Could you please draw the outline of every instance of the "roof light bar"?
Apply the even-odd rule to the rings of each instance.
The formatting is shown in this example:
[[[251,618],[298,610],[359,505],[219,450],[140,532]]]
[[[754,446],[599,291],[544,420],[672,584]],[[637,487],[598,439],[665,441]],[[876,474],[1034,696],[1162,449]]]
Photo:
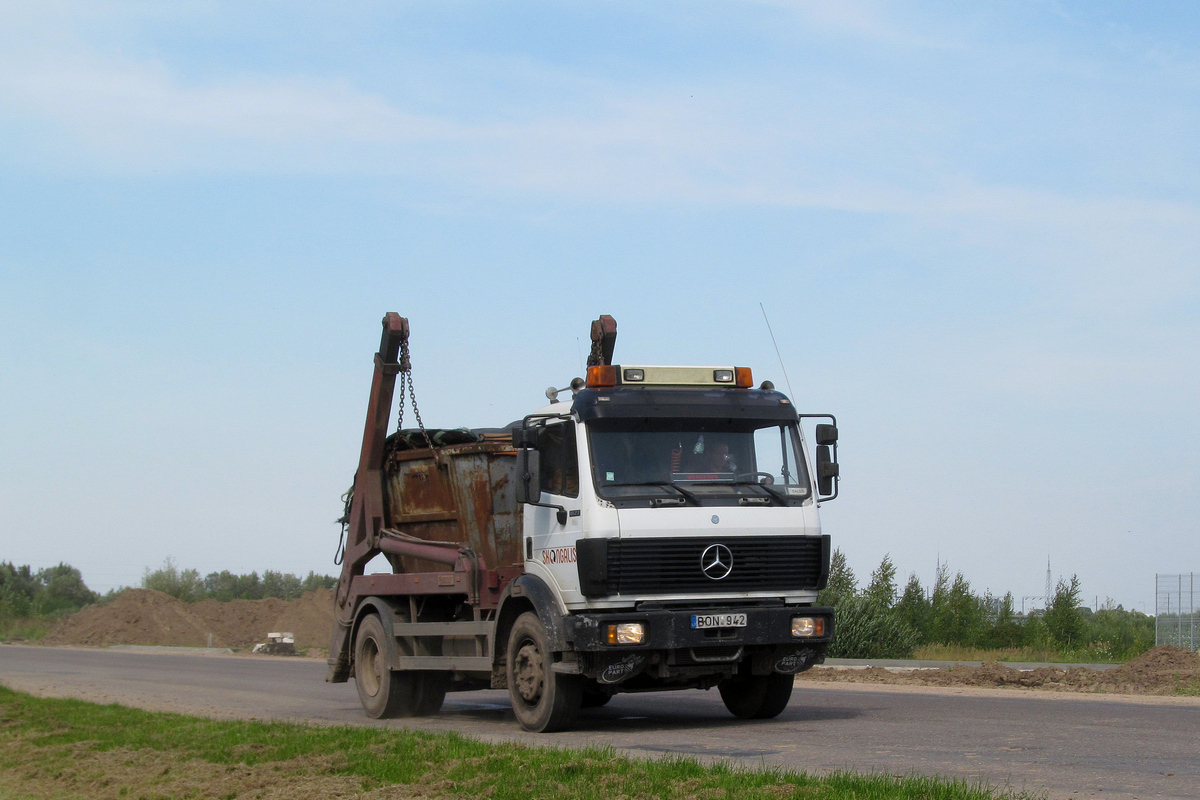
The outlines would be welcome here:
[[[587,368],[586,387],[591,388],[609,388],[619,385],[696,387],[753,388],[753,377],[749,367],[630,366],[612,365],[594,365]]]

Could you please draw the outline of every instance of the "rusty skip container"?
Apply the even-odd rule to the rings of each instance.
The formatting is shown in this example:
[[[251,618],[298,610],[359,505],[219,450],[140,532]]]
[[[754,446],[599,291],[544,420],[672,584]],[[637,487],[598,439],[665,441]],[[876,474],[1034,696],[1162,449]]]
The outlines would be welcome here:
[[[408,372],[408,320],[392,312],[384,317],[381,343],[375,362],[360,459],[344,521],[343,546],[337,559],[343,566],[335,594],[335,621],[331,637],[327,681],[344,682],[354,674],[353,648],[359,621],[372,614],[413,625],[429,620],[441,620],[438,637],[417,636],[408,642],[421,654],[401,664],[389,663],[388,668],[453,670],[487,674],[492,668],[490,643],[478,630],[495,611],[507,585],[525,570],[522,549],[522,516],[515,492],[516,453],[510,432],[403,431],[387,436],[388,419],[397,375]],[[425,665],[419,658],[436,658],[464,635],[471,641],[481,634],[485,638],[469,653]],[[391,572],[366,574],[368,564],[382,553],[390,564]],[[462,618],[463,608],[469,609],[472,620]],[[388,652],[399,658],[391,644]]]
[[[520,567],[523,563],[520,505],[516,504],[515,489],[516,450],[508,443],[496,441],[479,441],[440,447],[436,449],[392,449],[386,456],[383,470],[385,526],[414,538],[432,542],[454,543],[473,550],[487,568]],[[398,553],[389,558],[397,572],[420,573],[446,570],[446,564]],[[398,439],[390,436],[389,444]]]

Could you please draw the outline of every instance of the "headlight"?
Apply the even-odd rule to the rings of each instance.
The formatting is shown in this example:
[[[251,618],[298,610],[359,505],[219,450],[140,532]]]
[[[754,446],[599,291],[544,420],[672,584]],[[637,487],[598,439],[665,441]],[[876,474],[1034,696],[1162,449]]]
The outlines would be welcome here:
[[[606,625],[606,642],[611,645],[638,645],[643,643],[645,639],[645,628],[643,623],[619,623]]]
[[[800,638],[821,637],[825,635],[825,617],[793,617],[791,621],[791,633],[793,637]]]

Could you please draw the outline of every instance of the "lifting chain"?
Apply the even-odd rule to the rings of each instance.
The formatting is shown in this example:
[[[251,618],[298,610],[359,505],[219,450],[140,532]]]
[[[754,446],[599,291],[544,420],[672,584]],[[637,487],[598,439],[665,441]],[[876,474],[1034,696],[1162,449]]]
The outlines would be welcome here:
[[[588,366],[598,365],[602,365],[604,362],[602,344],[601,340],[597,338],[593,338],[591,350],[587,362]]]
[[[415,394],[408,340],[406,338],[401,341],[399,359],[399,374],[400,380],[397,425],[397,434],[403,429],[403,423],[406,400],[406,394],[411,403],[413,412],[422,436],[425,440],[427,446],[433,450],[435,462],[439,461],[437,448],[427,432],[422,420]]]

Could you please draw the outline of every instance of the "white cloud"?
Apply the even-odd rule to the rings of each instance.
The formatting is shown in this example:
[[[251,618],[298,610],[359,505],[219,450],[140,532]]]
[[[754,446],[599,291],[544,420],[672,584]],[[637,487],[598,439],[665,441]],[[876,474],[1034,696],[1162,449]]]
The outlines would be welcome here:
[[[340,78],[254,74],[188,79],[162,59],[137,58],[96,50],[71,28],[78,6],[33,6],[10,8],[0,56],[0,114],[55,133],[44,139],[40,169],[121,172],[175,172],[409,174],[445,183],[581,199],[751,204],[819,208],[903,216],[924,227],[949,226],[995,246],[1020,231],[1023,244],[1071,265],[1084,255],[1097,270],[1096,251],[1117,272],[1150,242],[1165,266],[1195,252],[1200,213],[1194,205],[1102,192],[1092,196],[972,178],[945,155],[954,121],[926,99],[884,98],[878,86],[804,88],[765,83],[748,86],[744,77],[709,80],[699,93],[668,83],[626,85],[593,72],[546,68],[557,105],[537,94],[537,66],[521,56],[514,80],[526,88],[468,115],[432,111]],[[786,2],[806,23],[898,45],[918,41],[877,3],[826,4]],[[474,71],[509,69],[508,60],[471,55]],[[425,95],[453,94],[454,80],[422,87]],[[96,19],[116,13],[104,6],[82,6]]]

